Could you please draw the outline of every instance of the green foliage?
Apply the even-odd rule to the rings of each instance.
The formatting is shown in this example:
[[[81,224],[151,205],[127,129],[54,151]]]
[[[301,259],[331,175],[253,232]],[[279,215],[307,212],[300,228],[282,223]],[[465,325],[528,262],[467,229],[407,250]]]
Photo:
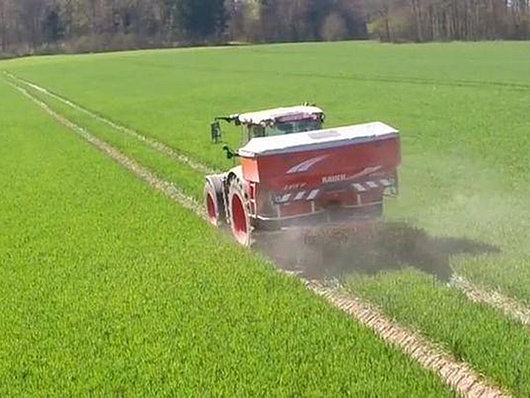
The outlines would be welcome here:
[[[194,216],[155,192],[71,132],[45,115],[40,109],[6,85],[0,75],[0,142],[0,184],[3,188],[0,209],[0,300],[3,309],[0,318],[0,396],[67,395],[241,395],[362,395],[369,391],[375,396],[442,396],[451,394],[434,375],[425,372],[399,352],[384,345],[368,331],[306,290],[297,280],[276,273],[269,264],[237,246]]]

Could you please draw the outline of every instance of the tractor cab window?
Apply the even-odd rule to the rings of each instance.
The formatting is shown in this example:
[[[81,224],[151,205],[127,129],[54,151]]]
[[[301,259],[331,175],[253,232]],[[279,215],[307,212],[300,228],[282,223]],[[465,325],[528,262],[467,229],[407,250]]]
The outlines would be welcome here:
[[[321,118],[312,118],[310,119],[304,119],[289,121],[278,121],[270,125],[265,126],[257,124],[250,124],[245,126],[246,128],[248,139],[263,137],[283,135],[287,134],[310,131],[322,129],[322,122]]]
[[[321,129],[321,124],[320,120],[307,119],[303,120],[284,122],[278,122],[272,125],[265,128],[265,136],[274,136],[295,133],[317,130]]]
[[[264,127],[260,125],[252,125],[248,126],[249,139],[261,137],[265,137],[265,127]]]

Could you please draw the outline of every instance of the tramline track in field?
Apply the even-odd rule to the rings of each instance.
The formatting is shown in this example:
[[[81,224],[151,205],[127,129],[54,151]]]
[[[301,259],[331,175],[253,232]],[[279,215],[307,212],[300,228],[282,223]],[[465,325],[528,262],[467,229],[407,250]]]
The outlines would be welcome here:
[[[530,310],[516,300],[506,296],[497,291],[492,290],[477,286],[463,277],[455,274],[451,279],[450,284],[461,291],[471,300],[478,303],[483,303],[499,310],[505,315],[526,326],[530,326]]]
[[[322,284],[318,281],[307,281],[308,287],[345,312],[353,316],[362,324],[370,328],[385,341],[400,348],[404,352],[425,367],[433,371],[457,392],[462,396],[471,397],[502,397],[507,395],[499,390],[484,383],[477,379],[477,375],[469,365],[463,362],[457,362],[448,354],[415,333],[385,318],[381,313],[359,298]]]
[[[46,113],[96,147],[114,160],[119,164],[132,172],[155,189],[161,192],[184,207],[195,212],[199,217],[206,219],[206,214],[202,205],[198,203],[192,198],[185,194],[180,189],[170,182],[159,178],[152,172],[104,141],[99,139],[83,128],[53,110],[46,104],[33,96],[23,88],[10,83],[9,84],[43,109]]]
[[[133,129],[117,123],[98,114],[86,108],[79,105],[64,97],[54,93],[40,86],[26,80],[20,78],[6,71],[6,75],[15,81],[21,83],[50,97],[61,102],[66,105],[91,117],[96,120],[105,124],[116,130],[126,134],[136,139],[149,145],[152,149],[186,165],[194,170],[204,174],[211,174],[217,172],[212,168],[199,162],[193,160],[169,146],[151,137],[144,135]]]
[[[439,375],[442,380],[460,394],[469,397],[503,397],[508,396],[505,392],[491,385],[468,364],[455,359],[447,352],[392,321],[359,298],[351,294],[343,293],[335,288],[326,286],[319,282],[303,279],[308,288],[348,314],[372,330],[385,342],[400,349],[423,366]],[[56,112],[43,102],[15,83],[8,82],[10,85],[36,104],[50,116],[88,142],[155,189],[164,194],[173,201],[194,212],[201,218],[206,218],[203,207],[173,184],[156,176],[153,172],[138,163],[104,141],[96,137],[87,130]]]

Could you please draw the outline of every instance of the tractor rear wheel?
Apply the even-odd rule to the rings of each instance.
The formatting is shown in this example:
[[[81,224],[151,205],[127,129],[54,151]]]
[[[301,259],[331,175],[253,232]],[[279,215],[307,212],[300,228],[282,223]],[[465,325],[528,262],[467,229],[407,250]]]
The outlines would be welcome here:
[[[252,227],[250,221],[249,202],[243,186],[239,179],[235,178],[230,182],[228,198],[228,204],[230,216],[230,221],[232,232],[237,242],[244,246],[251,246],[251,237]]]
[[[207,212],[207,218],[210,223],[218,228],[226,224],[226,216],[224,206],[224,202],[222,190],[222,183],[220,179],[215,176],[210,176],[205,184],[204,191],[205,204]]]

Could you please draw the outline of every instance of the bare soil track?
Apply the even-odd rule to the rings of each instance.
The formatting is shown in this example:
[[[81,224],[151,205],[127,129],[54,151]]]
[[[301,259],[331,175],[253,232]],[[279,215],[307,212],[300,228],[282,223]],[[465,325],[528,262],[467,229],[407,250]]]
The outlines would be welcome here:
[[[451,356],[413,332],[387,319],[378,311],[356,297],[322,285],[317,282],[307,281],[309,288],[326,299],[334,305],[354,317],[362,324],[370,328],[385,341],[398,347],[422,365],[438,374],[441,378],[457,392],[463,396],[470,397],[503,397],[507,395],[496,388],[489,385],[483,381],[468,364],[456,361]]]
[[[335,288],[327,286],[321,282],[304,279],[306,285],[309,289],[323,297],[332,304],[343,310],[363,324],[370,328],[386,342],[399,348],[426,368],[435,372],[450,386],[461,395],[469,397],[501,397],[508,396],[505,392],[491,385],[467,364],[456,360],[448,353],[409,330],[388,319],[382,314],[354,295],[344,293]],[[182,206],[196,213],[200,218],[205,218],[203,207],[172,184],[158,177],[151,171],[141,165],[104,141],[97,138],[88,131],[53,110],[46,104],[31,94],[20,85],[10,81],[9,84],[40,107],[49,115],[91,144],[154,188]]]
[[[46,104],[33,96],[22,87],[12,84],[12,86],[43,109],[46,113],[96,147],[124,167],[132,172],[155,189],[163,193],[171,199],[177,202],[186,208],[193,211],[202,218],[206,219],[206,214],[202,205],[197,203],[194,199],[188,196],[172,183],[159,178],[155,174],[104,141],[97,138],[86,130],[53,110]]]
[[[478,303],[483,303],[496,308],[507,316],[524,325],[530,326],[530,309],[527,308],[514,299],[506,296],[497,291],[492,291],[492,290],[480,287],[472,283],[468,280],[461,276],[456,275],[451,279],[451,283],[463,292],[464,292],[469,299]]]

